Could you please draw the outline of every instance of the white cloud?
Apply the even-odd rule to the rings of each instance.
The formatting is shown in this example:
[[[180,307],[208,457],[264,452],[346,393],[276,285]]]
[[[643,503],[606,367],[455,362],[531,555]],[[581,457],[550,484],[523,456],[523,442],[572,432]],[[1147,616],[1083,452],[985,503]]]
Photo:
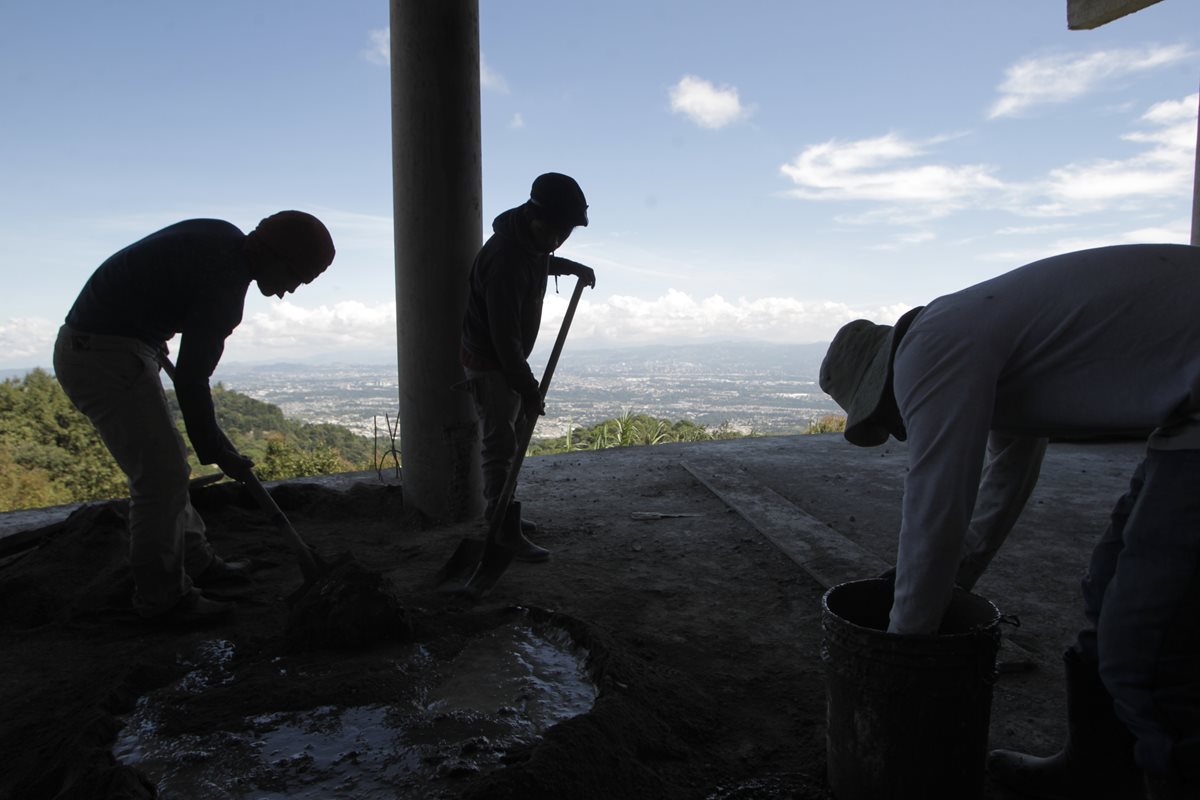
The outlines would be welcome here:
[[[1058,54],[1027,58],[1009,67],[999,88],[1000,96],[988,112],[988,118],[1013,116],[1035,105],[1066,102],[1100,89],[1105,84],[1130,74],[1153,69],[1178,62],[1193,55],[1183,44],[1139,49],[1115,49],[1082,54]]]
[[[368,30],[368,44],[362,52],[363,57],[369,62],[383,66],[390,66],[390,28]],[[496,72],[489,66],[481,53],[480,58],[480,80],[481,88],[494,90],[503,93],[509,93],[509,88],[507,82],[502,75]]]
[[[906,304],[855,306],[839,302],[776,297],[726,299],[719,295],[701,297],[671,289],[655,299],[613,294],[600,302],[581,300],[571,327],[570,342],[578,346],[595,347],[733,340],[797,343],[828,341],[842,324],[862,317],[889,324],[910,308]],[[224,361],[254,361],[324,357],[360,358],[365,354],[394,357],[396,342],[396,303],[369,304],[353,300],[309,308],[288,301],[272,302],[265,310],[248,315],[226,342]],[[53,342],[59,325],[44,319],[14,318],[0,325],[0,351],[9,355],[0,360],[0,368],[50,367]],[[538,349],[548,348],[554,341],[567,306],[565,295],[547,295]]]
[[[305,354],[326,352],[338,349],[380,349],[393,347],[396,336],[396,308],[394,302],[368,305],[359,301],[343,301],[330,306],[324,305],[313,308],[306,308],[287,301],[270,304],[267,310],[249,315],[228,340],[229,350]]]
[[[613,294],[600,301],[582,299],[569,331],[571,344],[592,347],[693,342],[732,339],[800,343],[828,340],[842,324],[861,317],[891,323],[910,307],[902,303],[870,307],[827,301],[809,301],[788,297],[740,298],[730,301],[719,295],[700,297],[672,289],[656,299]],[[227,357],[245,360],[333,353],[339,351],[394,350],[396,334],[395,303],[371,305],[354,301],[308,309],[286,301],[272,304],[268,310],[249,316],[228,340]],[[538,348],[549,348],[555,339],[568,303],[566,295],[548,294],[545,303]]]
[[[1051,214],[1076,213],[1110,207],[1116,203],[1157,198],[1177,198],[1190,194],[1194,171],[1196,138],[1196,110],[1200,97],[1199,92],[1179,101],[1167,101],[1153,105],[1140,119],[1149,129],[1126,134],[1123,139],[1147,146],[1143,152],[1124,160],[1106,159],[1067,165],[1050,171],[1043,190],[1047,200],[1035,213]]]
[[[732,302],[717,294],[703,299],[674,289],[657,298],[647,299],[623,295],[612,295],[602,302],[581,301],[572,324],[570,342],[593,347],[647,344],[663,344],[723,340],[751,340],[784,343],[803,343],[829,340],[840,326],[854,319],[865,318],[891,323],[910,307],[899,304],[872,307],[855,307],[831,301],[804,301],[788,297],[740,298]],[[567,305],[566,297],[550,294],[546,299],[540,343],[553,343]]]
[[[390,28],[372,29],[368,33],[368,46],[363,52],[363,56],[372,63],[386,66],[390,64]]]
[[[781,166],[779,171],[796,185],[786,195],[810,201],[863,201],[876,204],[875,208],[857,209],[839,216],[837,221],[857,225],[881,224],[913,225],[969,208],[999,209],[1030,217],[1067,217],[1117,209],[1124,211],[1149,209],[1151,203],[1174,203],[1190,195],[1195,158],[1196,114],[1200,93],[1185,98],[1155,104],[1138,118],[1139,129],[1126,134],[1121,139],[1143,146],[1141,151],[1125,159],[1100,159],[1068,164],[1048,170],[1044,175],[1021,183],[1004,181],[990,165],[937,163],[936,146],[948,137],[916,141],[893,134],[854,141],[834,140],[806,147],[794,160]],[[1032,232],[1026,229],[1002,229],[1003,233]]]
[[[488,89],[506,94],[509,93],[509,87],[505,78],[490,67],[482,53],[480,55],[480,83],[482,89]]]
[[[678,83],[669,90],[671,111],[683,114],[700,126],[712,129],[718,129],[749,116],[750,109],[742,105],[736,88],[727,86],[719,88],[709,81],[690,75],[685,75]]]
[[[847,142],[834,140],[806,147],[793,161],[779,168],[798,187],[787,193],[791,196],[811,200],[862,200],[920,205],[925,208],[927,216],[939,216],[973,201],[978,195],[1003,188],[1003,184],[992,175],[994,169],[986,165],[906,164],[926,154],[928,147],[942,139],[919,143],[892,133],[880,137]]]
[[[43,318],[31,317],[11,318],[0,324],[0,368],[13,369],[40,366],[47,369],[51,368],[54,343],[60,324]]]
[[[524,128],[525,124],[522,114],[518,112],[513,114],[512,118],[510,119],[509,128],[515,130]]]

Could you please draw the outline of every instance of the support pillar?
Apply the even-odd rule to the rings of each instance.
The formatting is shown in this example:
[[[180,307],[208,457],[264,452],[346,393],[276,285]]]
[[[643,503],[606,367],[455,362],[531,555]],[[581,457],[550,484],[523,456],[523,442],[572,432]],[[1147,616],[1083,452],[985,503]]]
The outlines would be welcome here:
[[[460,327],[466,303],[467,281],[471,263],[481,244],[482,200],[478,0],[390,0],[390,29],[395,259],[399,387],[400,448],[405,503],[438,521],[459,521],[482,511],[476,417],[468,394],[451,388],[464,377],[459,362]]]
[[[1197,138],[1194,172],[1192,219],[1190,245],[1195,246],[1200,246],[1200,105],[1198,103]]]

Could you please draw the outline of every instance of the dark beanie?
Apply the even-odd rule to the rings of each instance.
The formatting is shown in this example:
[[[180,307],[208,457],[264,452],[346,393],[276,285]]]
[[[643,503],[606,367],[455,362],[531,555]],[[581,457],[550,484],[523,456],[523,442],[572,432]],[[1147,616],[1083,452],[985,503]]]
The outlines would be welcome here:
[[[588,205],[581,189],[574,179],[564,174],[551,172],[540,175],[533,181],[529,202],[537,209],[537,213],[548,221],[559,226],[588,226],[587,210]]]
[[[321,274],[333,262],[335,250],[331,235],[323,223],[313,215],[301,211],[287,210],[266,217],[248,236],[256,245],[264,248],[284,261],[290,272],[307,281]]]

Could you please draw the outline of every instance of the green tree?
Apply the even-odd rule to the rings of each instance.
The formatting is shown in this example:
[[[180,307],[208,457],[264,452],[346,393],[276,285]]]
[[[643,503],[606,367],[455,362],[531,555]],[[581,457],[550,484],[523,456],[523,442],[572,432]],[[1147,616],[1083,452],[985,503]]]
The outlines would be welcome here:
[[[218,423],[239,450],[260,465],[270,459],[272,479],[342,471],[370,469],[372,461],[372,440],[337,425],[326,423],[308,423],[286,418],[279,407],[253,398],[217,383],[211,390]],[[167,393],[169,407],[182,433],[185,429],[175,393],[170,389]],[[189,459],[196,474],[212,473],[216,467],[200,465],[189,444]],[[334,470],[331,452],[344,466]],[[311,472],[295,471],[313,468]]]
[[[5,510],[43,507],[67,502],[69,498],[63,488],[54,484],[50,472],[40,467],[24,465],[14,460],[7,446],[0,444],[0,508]]]
[[[43,370],[35,369],[20,379],[9,379],[0,384],[0,443],[6,451],[6,469],[18,470],[6,480],[13,494],[33,498],[34,486],[46,486],[38,505],[110,498],[127,494],[126,481],[91,422],[71,404],[56,379]],[[13,505],[7,508],[29,507]]]
[[[279,480],[297,477],[345,472],[354,468],[337,451],[329,447],[324,447],[313,450],[304,450],[290,443],[281,434],[272,434],[267,437],[266,449],[262,459],[256,463],[255,472],[262,480]]]
[[[626,410],[620,417],[610,419],[589,427],[578,427],[571,423],[565,436],[533,440],[526,455],[540,455],[590,449],[594,450],[641,445],[653,445],[674,442],[692,442],[722,439],[740,438],[745,435],[726,422],[714,430],[689,420],[672,421]]]
[[[127,496],[127,482],[89,419],[74,408],[55,378],[43,370],[33,370],[22,378],[0,381],[0,511]],[[276,479],[370,468],[373,441],[336,425],[303,423],[285,418],[280,408],[218,385],[212,390],[218,420],[235,445],[258,463],[263,478]],[[181,433],[185,431],[173,390],[167,398]],[[189,447],[189,460],[196,474],[212,473],[216,467],[200,465]]]

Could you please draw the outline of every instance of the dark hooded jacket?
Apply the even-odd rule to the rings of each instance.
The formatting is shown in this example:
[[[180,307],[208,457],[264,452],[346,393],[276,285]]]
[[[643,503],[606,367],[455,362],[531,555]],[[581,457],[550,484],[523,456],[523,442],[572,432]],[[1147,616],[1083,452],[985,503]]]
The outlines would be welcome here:
[[[469,278],[469,297],[462,330],[462,363],[465,367],[482,370],[501,370],[512,390],[522,394],[537,392],[538,385],[527,360],[535,344],[541,321],[543,301],[549,275],[569,274],[563,269],[571,263],[539,251],[532,240],[525,210],[522,206],[504,212],[493,220],[493,234],[485,243],[475,258]]]

